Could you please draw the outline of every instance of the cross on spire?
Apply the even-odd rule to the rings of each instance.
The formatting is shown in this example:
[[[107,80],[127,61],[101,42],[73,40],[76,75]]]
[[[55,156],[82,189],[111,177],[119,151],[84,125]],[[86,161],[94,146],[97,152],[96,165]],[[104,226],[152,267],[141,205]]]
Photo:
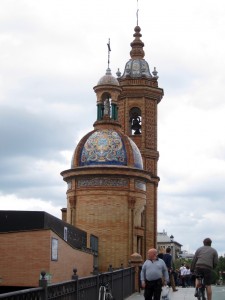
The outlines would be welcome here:
[[[107,44],[108,48],[108,67],[109,69],[110,59],[110,54],[111,50],[110,45],[110,38]]]
[[[138,0],[137,1],[137,10],[136,14],[137,20],[137,27],[138,25],[138,11],[139,13],[138,4]]]

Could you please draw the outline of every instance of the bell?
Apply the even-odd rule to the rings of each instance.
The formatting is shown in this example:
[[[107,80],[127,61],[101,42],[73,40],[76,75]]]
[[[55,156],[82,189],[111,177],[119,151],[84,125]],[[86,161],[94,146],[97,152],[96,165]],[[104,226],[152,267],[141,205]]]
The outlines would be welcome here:
[[[136,135],[137,134],[141,134],[140,130],[141,128],[140,122],[140,118],[138,117],[134,118],[133,117],[131,129],[134,130],[134,134]]]

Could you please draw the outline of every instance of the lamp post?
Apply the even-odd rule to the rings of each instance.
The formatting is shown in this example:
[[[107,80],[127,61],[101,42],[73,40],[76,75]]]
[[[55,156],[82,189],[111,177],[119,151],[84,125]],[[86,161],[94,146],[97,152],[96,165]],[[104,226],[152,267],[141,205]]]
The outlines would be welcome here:
[[[171,250],[172,254],[171,252],[173,260],[175,259],[174,245],[174,236],[172,235],[170,236],[171,246]]]

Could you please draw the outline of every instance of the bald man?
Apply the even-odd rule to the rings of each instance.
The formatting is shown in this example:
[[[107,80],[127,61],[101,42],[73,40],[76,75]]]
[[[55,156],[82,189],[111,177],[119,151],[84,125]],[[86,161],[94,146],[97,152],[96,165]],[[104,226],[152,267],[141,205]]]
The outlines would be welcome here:
[[[153,295],[154,296],[154,300],[160,300],[162,287],[163,283],[163,278],[165,284],[170,281],[169,280],[169,276],[166,265],[163,259],[158,258],[157,251],[157,250],[153,248],[148,250],[148,258],[144,263],[142,267],[141,274],[141,282],[142,286],[145,290],[144,294],[145,300],[152,300]]]

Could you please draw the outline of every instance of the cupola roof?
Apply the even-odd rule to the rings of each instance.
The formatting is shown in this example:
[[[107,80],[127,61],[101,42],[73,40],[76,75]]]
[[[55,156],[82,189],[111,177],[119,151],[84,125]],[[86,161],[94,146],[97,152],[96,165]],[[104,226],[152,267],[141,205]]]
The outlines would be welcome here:
[[[113,76],[112,77],[111,70],[109,67],[108,67],[106,71],[106,74],[100,78],[97,84],[97,86],[102,85],[112,85],[119,86],[119,83],[117,79]]]
[[[126,63],[124,72],[121,78],[131,77],[132,78],[137,78],[144,77],[151,78],[153,77],[150,72],[149,66],[144,57],[145,54],[143,49],[144,45],[140,38],[141,38],[142,34],[140,33],[141,29],[138,25],[134,28],[135,33],[133,34],[134,38],[133,42],[130,44],[132,48],[130,52],[131,59]]]

